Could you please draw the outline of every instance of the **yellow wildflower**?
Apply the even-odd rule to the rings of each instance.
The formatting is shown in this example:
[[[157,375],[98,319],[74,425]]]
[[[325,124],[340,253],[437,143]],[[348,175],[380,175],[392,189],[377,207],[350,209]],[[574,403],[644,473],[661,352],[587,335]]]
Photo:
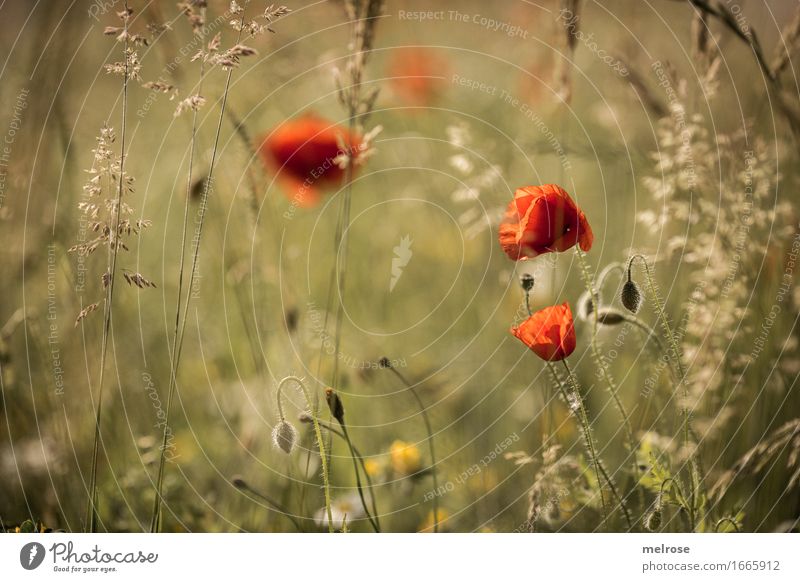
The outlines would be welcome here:
[[[395,440],[390,447],[391,465],[395,473],[403,475],[409,475],[417,472],[421,467],[421,455],[419,449],[413,444],[398,440]]]

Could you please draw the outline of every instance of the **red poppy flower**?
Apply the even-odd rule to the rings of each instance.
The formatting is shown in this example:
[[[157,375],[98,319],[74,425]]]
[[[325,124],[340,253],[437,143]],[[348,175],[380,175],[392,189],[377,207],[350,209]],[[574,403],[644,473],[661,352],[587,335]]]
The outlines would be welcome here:
[[[541,358],[548,361],[559,361],[569,356],[574,350],[576,346],[576,338],[572,313],[569,304],[565,302],[564,304],[548,307],[534,313],[517,327],[511,327],[511,333],[526,345]]]
[[[259,151],[267,167],[276,173],[288,197],[299,206],[308,207],[316,205],[321,197],[321,190],[340,185],[346,172],[336,164],[335,160],[341,153],[340,139],[352,151],[357,151],[361,143],[361,137],[355,133],[348,136],[348,130],[337,126],[327,120],[315,115],[307,115],[298,119],[284,122],[269,134],[260,145]]]
[[[554,82],[555,66],[555,61],[551,58],[540,59],[530,64],[526,69],[525,74],[521,77],[519,85],[519,93],[526,98],[527,102],[539,106],[556,101],[556,97],[553,91],[553,86],[559,84]]]
[[[429,106],[435,102],[446,86],[444,79],[447,75],[448,68],[447,63],[437,52],[424,48],[415,47],[395,50],[387,68],[391,86],[395,94],[403,101],[410,105],[423,106]]]
[[[593,234],[585,215],[577,206],[564,189],[554,184],[518,188],[499,228],[499,241],[505,253],[513,260],[521,260],[549,252],[559,252],[567,250],[577,243],[583,251],[589,251],[593,242]]]

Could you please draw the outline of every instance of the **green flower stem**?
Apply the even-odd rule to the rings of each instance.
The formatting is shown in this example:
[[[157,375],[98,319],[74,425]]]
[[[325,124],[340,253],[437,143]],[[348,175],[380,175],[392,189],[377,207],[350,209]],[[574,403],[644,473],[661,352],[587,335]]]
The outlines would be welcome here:
[[[670,350],[665,352],[677,371],[679,389],[680,387],[684,401],[682,407],[682,429],[684,444],[688,451],[690,471],[689,484],[690,489],[689,518],[691,532],[696,530],[697,518],[697,508],[699,497],[700,478],[695,453],[691,444],[691,415],[688,404],[689,397],[686,370],[682,361],[680,346],[667,316],[664,301],[662,300],[646,258],[639,253],[629,258],[628,267],[629,278],[634,261],[638,258],[644,267],[647,288],[653,302],[657,317],[660,321],[668,342]]]
[[[358,459],[361,455],[358,455],[350,437],[346,425],[342,423],[340,425],[342,429],[342,434],[348,446],[354,466],[354,470],[359,497],[363,508],[372,527],[377,534],[381,531],[376,509],[374,517],[370,512],[364,496],[362,483],[360,477]],[[374,504],[374,494],[370,483],[370,491],[372,500]],[[364,469],[365,475],[367,475],[365,467]],[[363,467],[363,459],[362,461],[362,469]]]
[[[277,391],[277,399],[280,403],[280,394],[283,387],[289,382],[294,382],[298,385],[302,392],[307,404],[311,410],[311,416],[316,439],[318,444],[322,471],[325,502],[325,507],[328,520],[328,527],[329,533],[334,533],[331,504],[328,464],[325,448],[319,421],[317,419],[318,415],[318,411],[307,390],[302,378],[295,376],[287,376],[279,383]],[[280,409],[279,414],[284,414]]]
[[[723,517],[716,522],[714,529],[718,534],[720,526],[724,523],[729,523],[733,526],[737,533],[742,533],[738,523],[734,519],[730,517]]]
[[[629,530],[634,529],[629,512],[612,479],[606,470],[596,450],[587,411],[576,379],[566,360],[561,360],[565,369],[570,387],[578,404],[578,419],[590,459],[593,466],[598,484],[604,518],[604,522],[608,529],[608,512],[603,491],[603,481],[605,481],[613,496],[616,500],[626,520]],[[556,383],[568,406],[571,404],[568,392],[561,382]],[[554,366],[551,362],[546,362],[551,369],[551,373],[558,379],[558,376]]]
[[[639,482],[639,470],[636,460],[636,455],[639,445],[634,433],[629,415],[619,395],[617,387],[608,368],[607,363],[602,357],[597,342],[597,338],[599,322],[599,295],[595,287],[593,278],[583,252],[576,247],[576,254],[585,286],[589,295],[589,299],[592,303],[592,327],[590,343],[590,349],[593,360],[612,396],[613,401],[622,420],[629,452],[634,481]],[[601,277],[603,284],[606,278],[616,267],[612,264],[601,273]],[[644,494],[640,490],[639,495],[640,506],[644,507]]]
[[[582,276],[593,307],[592,312],[593,318],[590,345],[593,360],[608,388],[617,409],[622,419],[630,453],[634,454],[638,447],[632,428],[629,415],[619,396],[617,387],[611,375],[605,362],[601,356],[597,344],[597,335],[599,322],[598,317],[599,306],[598,297],[584,254],[576,246],[576,253]]]
[[[287,518],[289,519],[294,526],[301,534],[305,531],[296,518],[282,505],[265,494],[255,489],[241,479],[233,484],[239,489],[247,492],[265,502]]]
[[[435,453],[433,432],[427,409],[418,393],[411,382],[407,380],[403,374],[402,374],[392,366],[388,366],[391,371],[401,380],[412,394],[418,405],[425,424],[428,437],[428,441],[431,458],[431,468],[434,490],[438,492],[438,482],[436,454]],[[438,495],[434,495],[432,500],[433,508],[434,533],[438,533],[439,529]]]
[[[595,449],[590,427],[587,419],[584,414],[584,409],[580,395],[576,393],[576,396],[580,402],[578,418],[584,438],[584,442],[597,480],[601,502],[603,517],[603,522],[608,530],[608,514],[602,485],[603,481],[600,474],[598,458]],[[565,401],[565,403],[571,410],[569,395],[562,382],[557,380],[557,387]],[[559,379],[555,366],[547,360],[547,364],[554,378]],[[571,371],[567,365],[567,373],[571,378]],[[572,382],[570,377],[570,383]]]
[[[348,443],[351,447],[351,453],[357,460],[366,478],[368,490],[370,494],[372,509],[378,528],[380,528],[380,524],[378,518],[378,514],[374,489],[374,484],[367,469],[362,454],[349,440]],[[319,420],[320,426],[330,432],[347,441],[347,437],[344,432],[323,420]]]

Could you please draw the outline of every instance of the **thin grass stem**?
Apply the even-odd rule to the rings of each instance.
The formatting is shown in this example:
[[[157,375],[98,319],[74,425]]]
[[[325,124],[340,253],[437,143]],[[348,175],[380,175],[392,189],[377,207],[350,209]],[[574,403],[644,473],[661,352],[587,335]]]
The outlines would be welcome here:
[[[346,426],[345,424],[341,424],[342,432],[350,452],[354,467],[354,471],[355,475],[358,494],[363,508],[372,527],[377,534],[381,532],[377,514],[373,517],[368,507],[364,496],[362,484],[359,471],[359,466],[355,449]]]
[[[296,518],[282,505],[265,494],[255,489],[242,479],[235,476],[232,480],[235,487],[240,490],[245,491],[265,502],[287,518],[301,534],[305,531]]]
[[[204,184],[200,205],[197,230],[196,231],[189,279],[183,305],[183,311],[180,317],[180,333],[173,339],[175,347],[173,352],[165,414],[164,430],[161,446],[156,483],[156,489],[150,526],[151,533],[161,531],[161,507],[163,500],[163,484],[166,456],[166,450],[171,429],[169,423],[173,399],[177,388],[177,377],[182,351],[189,305],[192,297],[191,291],[196,277],[197,266],[199,262],[200,248],[208,201],[213,182],[213,173],[215,169],[222,126],[232,78],[233,68],[229,68],[227,75],[214,141],[208,175]],[[244,25],[245,10],[241,15],[237,37],[236,44],[240,42]]]
[[[437,463],[434,444],[434,436],[427,409],[413,384],[393,366],[387,367],[402,381],[413,396],[419,408],[425,424],[428,438],[429,451],[431,456],[431,468],[434,490],[438,492],[438,486]],[[434,495],[432,500],[433,508],[434,533],[438,533],[439,528],[438,495]],[[388,359],[383,360],[388,362]]]
[[[119,244],[119,226],[125,175],[124,171],[127,124],[128,88],[129,79],[128,32],[129,13],[128,0],[125,0],[124,6],[125,16],[123,20],[124,32],[123,52],[124,70],[122,96],[122,115],[119,177],[114,212],[114,218],[109,232],[108,267],[108,282],[104,312],[104,319],[101,346],[100,368],[97,406],[95,416],[95,424],[90,475],[89,494],[85,527],[88,532],[93,533],[97,531],[97,477],[98,459],[101,436],[101,421],[108,342],[111,330],[112,308],[116,277],[116,267]]]

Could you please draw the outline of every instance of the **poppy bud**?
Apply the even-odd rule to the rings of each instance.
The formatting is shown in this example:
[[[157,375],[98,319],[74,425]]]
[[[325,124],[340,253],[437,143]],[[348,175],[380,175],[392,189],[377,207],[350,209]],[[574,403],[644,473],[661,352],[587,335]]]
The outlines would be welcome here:
[[[272,436],[273,444],[288,454],[292,452],[297,439],[297,431],[295,427],[285,420],[280,420],[273,429]]]
[[[340,424],[344,424],[344,406],[336,391],[331,388],[326,388],[325,392],[328,405],[332,415]]]
[[[633,313],[637,313],[642,303],[642,294],[637,284],[633,280],[629,279],[623,286],[621,294],[621,301],[624,307]]]
[[[595,303],[599,303],[597,295],[595,295],[595,299],[593,302],[589,292],[585,291],[579,298],[577,304],[578,317],[585,321],[589,321],[594,311]]]
[[[647,530],[653,532],[658,531],[661,525],[662,521],[662,513],[660,501],[658,501],[655,507],[645,516],[644,525]]]
[[[527,293],[531,292],[533,290],[535,282],[533,275],[525,273],[520,276],[520,284],[523,290]]]
[[[614,309],[609,308],[598,310],[598,323],[609,326],[617,325],[625,321],[625,317],[623,313]]]

